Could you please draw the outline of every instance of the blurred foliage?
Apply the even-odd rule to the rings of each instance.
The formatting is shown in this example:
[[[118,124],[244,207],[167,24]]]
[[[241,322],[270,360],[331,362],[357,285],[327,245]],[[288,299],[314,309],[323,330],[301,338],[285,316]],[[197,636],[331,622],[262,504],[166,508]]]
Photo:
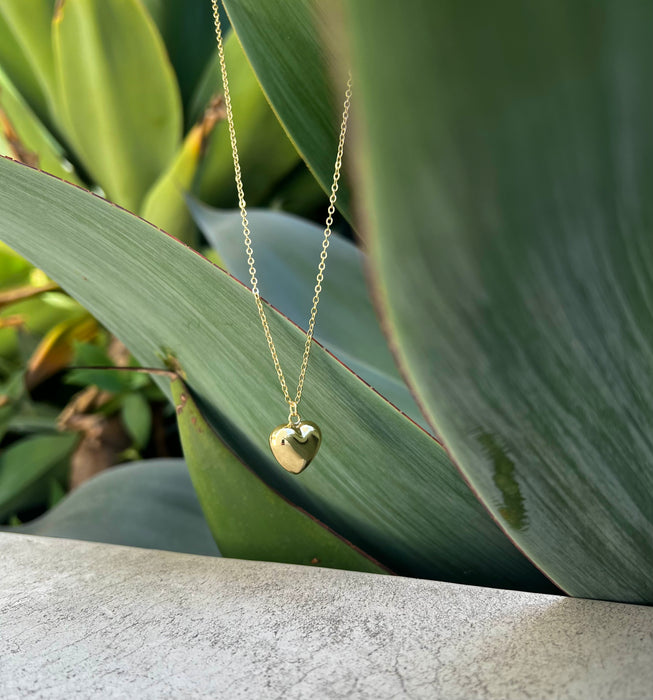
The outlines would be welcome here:
[[[124,366],[134,370],[136,363],[123,346],[104,330],[84,308],[61,290],[40,271],[2,244],[0,248],[0,470],[0,522],[16,523],[33,517],[60,500],[67,490],[112,464],[137,457],[180,454],[172,410],[148,375],[136,371],[68,368]]]
[[[119,3],[102,0],[4,0],[0,5],[0,153],[96,192],[129,209],[191,245],[202,245],[185,200],[189,191],[212,203],[230,207],[235,204],[229,146],[221,97],[210,3],[203,0],[129,0]],[[2,244],[0,259],[0,523],[31,518],[57,501],[65,492],[111,464],[143,456],[162,457],[181,454],[172,409],[146,374],[138,373],[132,356],[80,305],[41,272]],[[276,120],[234,35],[229,36],[225,45],[235,82],[234,107],[239,113],[239,137],[249,201],[319,216],[323,195]],[[26,470],[24,460],[29,451],[32,476],[24,483],[13,476]],[[59,450],[39,449],[39,440],[59,439]],[[77,436],[73,441],[58,434],[63,430]],[[121,366],[129,370],[108,371],[102,367]],[[68,369],[88,365],[99,369]]]

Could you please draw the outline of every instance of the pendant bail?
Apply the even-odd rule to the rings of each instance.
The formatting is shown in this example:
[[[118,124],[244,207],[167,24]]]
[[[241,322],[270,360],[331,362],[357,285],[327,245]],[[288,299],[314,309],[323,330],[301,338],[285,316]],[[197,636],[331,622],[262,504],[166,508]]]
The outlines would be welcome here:
[[[297,403],[294,401],[289,401],[288,403],[290,410],[288,418],[288,426],[295,426],[295,427],[301,423],[301,419],[298,413]]]

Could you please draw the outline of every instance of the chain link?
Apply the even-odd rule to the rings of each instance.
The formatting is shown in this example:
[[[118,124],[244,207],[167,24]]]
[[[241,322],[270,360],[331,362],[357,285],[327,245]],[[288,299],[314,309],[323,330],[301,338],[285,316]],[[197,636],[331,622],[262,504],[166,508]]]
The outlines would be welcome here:
[[[260,295],[244,194],[228,81],[221,25],[217,0],[212,0],[213,13],[223,88],[224,100],[234,165],[235,178],[249,272],[251,280],[251,288],[274,365],[286,402],[290,409],[288,424],[296,424],[300,421],[298,406],[302,396],[311,349],[328,252],[329,240],[332,231],[345,143],[345,139],[352,95],[352,80],[350,74],[347,82],[341,122],[340,133],[323,239],[302,361],[295,398],[291,397],[280,363]]]

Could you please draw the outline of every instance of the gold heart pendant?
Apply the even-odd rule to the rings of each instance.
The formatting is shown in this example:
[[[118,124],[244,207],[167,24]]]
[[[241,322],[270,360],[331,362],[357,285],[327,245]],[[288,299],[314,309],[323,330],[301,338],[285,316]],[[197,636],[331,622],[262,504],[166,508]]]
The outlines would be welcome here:
[[[315,423],[301,420],[298,424],[285,424],[277,427],[270,433],[269,442],[273,455],[282,467],[293,474],[299,474],[308,466],[318,451],[321,441],[321,431]]]

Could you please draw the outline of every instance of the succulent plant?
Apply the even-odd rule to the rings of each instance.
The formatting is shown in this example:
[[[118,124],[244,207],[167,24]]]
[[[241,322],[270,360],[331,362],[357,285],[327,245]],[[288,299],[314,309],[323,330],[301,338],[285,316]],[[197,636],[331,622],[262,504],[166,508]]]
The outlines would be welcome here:
[[[570,5],[560,0],[526,10],[517,0],[461,6],[456,0],[402,4],[365,0],[344,3],[344,18],[332,18],[331,3],[225,0],[230,20],[263,90],[296,148],[323,186],[328,181],[335,147],[340,57],[323,31],[324,21],[349,47],[355,90],[354,168],[341,205],[365,240],[366,257],[340,242],[324,290],[332,305],[320,319],[323,346],[314,347],[302,413],[318,417],[325,438],[318,459],[299,479],[279,471],[267,449],[267,434],[279,421],[281,399],[249,291],[230,275],[153,226],[89,193],[8,160],[0,160],[2,239],[45,271],[119,337],[142,363],[171,373],[155,379],[176,406],[186,461],[211,529],[224,555],[380,571],[531,590],[552,590],[551,580],[569,595],[652,603],[653,506],[651,357],[651,167],[650,9],[607,3]],[[320,230],[282,213],[255,213],[263,294],[298,321],[304,268]],[[194,202],[191,211],[236,277],[243,262],[229,253],[238,230],[235,217]],[[303,333],[289,318],[270,307],[270,323],[284,366],[299,367]],[[362,281],[364,266],[406,387],[391,362]],[[300,250],[298,268],[265,253],[275,245]],[[77,6],[99,9],[91,0],[66,0],[63,13]]]
[[[184,241],[198,243],[185,196],[190,190],[213,204],[232,204],[231,163],[225,157],[225,137],[210,4],[198,1],[105,2],[34,0],[9,0],[0,4],[0,153],[93,191],[139,214]],[[107,352],[111,339],[85,309],[36,268],[4,246],[0,251],[0,422],[5,474],[24,471],[25,479],[9,479],[0,490],[0,523],[19,512],[28,516],[57,501],[68,480],[73,487],[91,473],[116,460],[137,456],[149,441],[152,416],[146,401],[158,398],[144,375],[89,372],[60,373],[70,364],[114,364]],[[226,51],[239,83],[233,99],[247,112],[243,122],[243,158],[250,166],[259,163],[258,145],[253,149],[253,134],[271,157],[269,165],[248,182],[253,203],[294,201],[290,207],[312,209],[319,191],[271,110],[234,36],[227,40]],[[60,440],[69,450],[59,461],[48,459],[48,449],[38,452],[39,441],[49,441],[64,424],[87,436],[81,441]],[[32,445],[35,457],[29,469],[23,468],[24,453],[17,437]],[[121,415],[125,424],[121,435],[116,434],[114,423]],[[81,387],[81,397],[71,397],[71,386]],[[294,194],[300,190],[308,193],[299,202]],[[106,440],[99,438],[100,427],[107,429]],[[84,452],[86,465],[77,469]],[[100,446],[92,451],[86,442]],[[55,374],[59,381],[46,383]]]

